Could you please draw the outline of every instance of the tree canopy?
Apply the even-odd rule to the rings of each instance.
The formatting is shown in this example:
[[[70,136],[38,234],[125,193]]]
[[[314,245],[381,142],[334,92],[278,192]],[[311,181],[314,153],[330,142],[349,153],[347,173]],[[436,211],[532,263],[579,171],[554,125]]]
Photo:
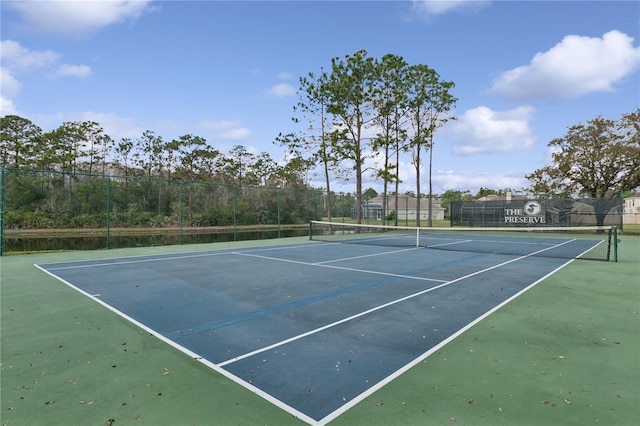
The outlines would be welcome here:
[[[640,127],[640,109],[624,115],[618,120],[607,119],[600,116],[590,120],[585,124],[570,125],[566,134],[549,142],[553,164],[534,171],[525,177],[532,183],[533,192],[540,194],[566,196],[576,195],[594,198],[609,198],[617,196],[623,191],[633,189],[640,186],[640,137],[638,131]]]
[[[295,188],[309,188],[306,176],[309,165],[294,158],[281,166],[265,152],[255,155],[242,145],[235,145],[226,156],[206,142],[203,137],[187,134],[168,140],[150,130],[146,130],[137,138],[123,138],[115,142],[98,123],[90,121],[78,122],[64,122],[56,129],[46,132],[26,118],[14,115],[8,115],[0,118],[0,164],[6,167],[74,173],[107,174],[136,177],[141,177],[249,185],[265,185]]]
[[[278,142],[289,147],[290,152],[299,154],[301,145],[310,149],[310,155],[324,164],[325,175],[329,186],[327,170],[336,169],[337,165],[348,165],[355,176],[355,192],[358,206],[362,204],[363,190],[363,175],[368,171],[383,182],[383,196],[387,197],[388,183],[396,183],[396,195],[399,181],[399,153],[412,147],[414,153],[413,162],[417,172],[416,183],[417,193],[420,193],[421,152],[432,148],[434,131],[449,119],[448,114],[458,100],[449,93],[454,86],[453,82],[443,81],[436,71],[423,64],[410,65],[402,58],[391,54],[385,55],[381,60],[368,56],[367,50],[359,50],[353,54],[331,59],[331,72],[321,72],[317,78],[313,72],[301,79],[298,93],[301,99],[293,112],[305,115],[305,122],[312,116],[318,124],[309,126],[296,136],[290,135],[280,138]],[[372,167],[367,164],[367,159],[382,156],[382,165]],[[360,209],[356,213],[356,221],[361,222]],[[295,122],[303,121],[298,117],[294,117]]]

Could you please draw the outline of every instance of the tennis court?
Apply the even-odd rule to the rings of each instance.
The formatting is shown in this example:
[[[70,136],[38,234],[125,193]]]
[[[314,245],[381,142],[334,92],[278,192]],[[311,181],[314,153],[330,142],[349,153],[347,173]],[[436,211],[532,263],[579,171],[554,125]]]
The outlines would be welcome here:
[[[517,253],[505,253],[505,242],[490,238],[500,249],[488,249],[487,238],[484,234],[481,241],[460,251],[436,250],[431,242],[425,246],[409,244],[343,244],[335,242],[311,242],[270,247],[255,247],[42,264],[38,267],[165,341],[307,423],[326,424],[416,364],[486,316],[559,269],[569,261],[566,257],[577,257],[603,244],[601,238],[588,243],[568,244],[576,238],[519,241]],[[363,239],[359,233],[343,233],[350,242]],[[562,249],[563,257],[539,256]],[[476,246],[486,248],[479,253]],[[469,235],[459,241],[469,241]]]

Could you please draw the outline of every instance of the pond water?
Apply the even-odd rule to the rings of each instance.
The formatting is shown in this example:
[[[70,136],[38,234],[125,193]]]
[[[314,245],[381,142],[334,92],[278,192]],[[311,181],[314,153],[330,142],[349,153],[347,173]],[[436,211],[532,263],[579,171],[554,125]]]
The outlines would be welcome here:
[[[232,233],[201,233],[197,234],[147,235],[123,236],[109,236],[109,248],[145,247],[167,245],[191,244],[238,241],[269,239],[284,237],[304,236],[308,235],[308,229],[251,231]],[[17,238],[5,238],[4,245],[4,253],[71,250],[95,250],[107,248],[107,236],[81,236],[79,237]]]

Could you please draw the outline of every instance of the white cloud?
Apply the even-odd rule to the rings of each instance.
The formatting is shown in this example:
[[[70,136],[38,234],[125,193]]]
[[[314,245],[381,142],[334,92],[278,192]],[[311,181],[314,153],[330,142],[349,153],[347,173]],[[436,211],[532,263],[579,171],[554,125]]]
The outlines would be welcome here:
[[[218,121],[203,121],[197,124],[197,127],[204,130],[214,132],[213,139],[218,140],[236,142],[248,141],[252,135],[251,131],[245,127],[243,127],[240,120],[220,120]]]
[[[0,96],[0,117],[3,117],[7,115],[18,115],[17,111],[12,101],[4,96]]]
[[[0,92],[4,98],[5,97],[12,98],[18,93],[21,87],[21,83],[13,76],[9,69],[4,67],[0,67]]]
[[[20,72],[49,67],[56,63],[61,56],[55,52],[49,50],[43,51],[30,50],[24,47],[18,42],[11,40],[2,40],[0,43],[0,57],[2,60],[3,66],[18,72]]]
[[[490,5],[492,1],[480,0],[412,0],[412,10],[417,14],[421,16],[426,17],[445,14],[454,11],[470,11],[475,12]]]
[[[615,85],[636,71],[640,66],[640,46],[633,47],[633,38],[618,31],[609,31],[600,38],[571,35],[567,36],[560,42],[546,52],[537,53],[528,65],[518,67],[503,73],[495,80],[489,92],[514,101],[528,101],[536,99],[562,99],[574,97],[593,92],[612,91]]]
[[[22,16],[26,28],[36,31],[50,34],[77,35],[83,36],[92,34],[97,31],[108,26],[136,19],[146,11],[150,10],[150,1],[144,0],[122,1],[113,0],[107,1],[80,0],[76,1],[23,1],[7,2],[5,7],[15,10]]]
[[[504,189],[508,188],[515,189],[519,189],[527,187],[529,183],[524,176],[517,176],[509,174],[499,173],[480,173],[472,171],[453,171],[450,170],[446,171],[437,171],[433,177],[434,186],[438,188],[438,194],[448,190],[469,191],[473,194],[477,193],[481,188],[500,189]]]
[[[31,50],[23,46],[18,42],[11,40],[2,40],[0,43],[0,57],[4,68],[8,70],[13,74],[17,74],[36,71],[43,69],[49,70],[56,67],[50,74],[54,76],[78,76],[83,77],[89,75],[91,71],[90,67],[86,65],[77,65],[65,64],[57,65],[61,57],[58,53],[50,50],[43,51]]]
[[[43,51],[31,50],[12,40],[2,40],[0,43],[0,58],[2,62],[0,86],[0,93],[2,93],[3,110],[15,109],[12,98],[17,96],[22,85],[16,76],[30,72],[44,72],[53,77],[63,77],[67,76],[78,77],[84,77],[91,74],[91,68],[86,65],[57,64],[61,56],[57,53],[50,50]]]
[[[270,97],[277,98],[281,98],[289,96],[295,95],[296,89],[291,85],[287,83],[281,83],[276,85],[269,89],[267,93]]]
[[[128,138],[135,139],[141,136],[145,129],[135,124],[133,118],[124,118],[112,113],[104,113],[92,111],[85,111],[66,118],[65,120],[70,121],[90,121],[97,122],[112,139],[117,142],[123,138]]]
[[[217,138],[228,141],[239,142],[248,140],[251,136],[251,133],[249,129],[243,127],[241,128],[237,128],[229,130],[219,134]]]
[[[520,189],[529,187],[529,182],[524,176],[525,172],[520,174],[495,172],[480,172],[469,170],[434,170],[432,178],[433,194],[441,194],[448,190],[469,191],[475,195],[481,188],[500,189]],[[408,191],[416,192],[415,170],[412,164],[402,163],[400,168],[402,181],[399,186],[399,192],[404,193]],[[347,181],[336,179],[332,180],[332,190],[338,192],[342,191],[351,193],[355,190],[354,179]],[[381,193],[383,186],[382,181],[374,179],[369,173],[363,176],[363,188],[373,188]],[[429,191],[428,178],[423,170],[421,174],[421,193],[425,194]],[[318,172],[312,176],[314,186],[324,187],[325,183],[322,174]],[[389,191],[394,190],[394,185],[389,185]]]
[[[463,155],[498,152],[505,152],[528,149],[532,147],[535,141],[535,137],[529,126],[529,121],[534,110],[530,107],[525,106],[506,111],[494,111],[487,107],[481,106],[467,111],[456,121],[451,122],[443,128],[442,132],[453,140],[454,153]]]
[[[72,65],[65,64],[58,66],[55,70],[53,74],[56,77],[63,77],[70,76],[81,77],[85,77],[91,74],[91,68],[85,65]]]

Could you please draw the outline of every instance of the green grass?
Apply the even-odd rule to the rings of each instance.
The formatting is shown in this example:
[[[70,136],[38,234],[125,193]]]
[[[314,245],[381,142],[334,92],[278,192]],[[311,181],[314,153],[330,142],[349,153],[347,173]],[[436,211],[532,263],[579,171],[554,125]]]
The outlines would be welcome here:
[[[640,224],[624,224],[622,228],[622,233],[625,235],[640,235]]]

